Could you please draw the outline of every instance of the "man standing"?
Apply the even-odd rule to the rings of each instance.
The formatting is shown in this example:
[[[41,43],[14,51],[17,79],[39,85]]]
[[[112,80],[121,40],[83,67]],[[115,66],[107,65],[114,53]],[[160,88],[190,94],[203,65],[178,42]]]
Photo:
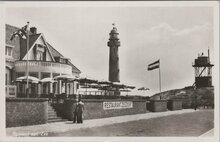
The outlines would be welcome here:
[[[83,123],[83,116],[84,104],[80,99],[79,102],[77,106],[77,123]]]
[[[76,123],[77,119],[77,111],[78,107],[77,109],[78,105],[78,101],[75,106],[74,104],[73,107],[73,111],[74,109],[73,114],[73,123]]]
[[[197,94],[195,94],[195,98],[194,107],[195,112],[197,109]]]

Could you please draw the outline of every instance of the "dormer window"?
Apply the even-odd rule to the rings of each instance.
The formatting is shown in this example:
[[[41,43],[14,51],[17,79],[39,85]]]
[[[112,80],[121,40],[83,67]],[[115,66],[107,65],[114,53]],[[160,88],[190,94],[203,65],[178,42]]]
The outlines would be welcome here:
[[[43,60],[43,52],[39,51],[37,51],[36,54],[36,60]]]
[[[63,57],[56,56],[58,57],[54,57],[56,62],[67,64],[69,63],[67,62],[71,60],[68,59]]]
[[[36,44],[36,57],[35,55],[37,61],[38,60],[42,60],[45,58],[43,58],[45,50],[45,49],[44,45],[38,44]]]

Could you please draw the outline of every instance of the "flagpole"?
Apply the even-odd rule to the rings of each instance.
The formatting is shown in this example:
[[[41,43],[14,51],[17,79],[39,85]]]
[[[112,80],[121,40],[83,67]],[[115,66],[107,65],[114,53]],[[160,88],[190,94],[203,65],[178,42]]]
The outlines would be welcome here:
[[[159,62],[159,87],[161,93],[161,77],[160,64],[160,59]]]
[[[28,57],[29,53],[28,55],[29,47],[29,33],[28,32],[29,22],[27,22],[27,38],[26,36],[27,40],[27,52],[26,65],[26,69],[27,83],[26,90],[27,98],[29,98],[29,82],[28,75],[29,77],[29,72],[28,59],[29,61]]]

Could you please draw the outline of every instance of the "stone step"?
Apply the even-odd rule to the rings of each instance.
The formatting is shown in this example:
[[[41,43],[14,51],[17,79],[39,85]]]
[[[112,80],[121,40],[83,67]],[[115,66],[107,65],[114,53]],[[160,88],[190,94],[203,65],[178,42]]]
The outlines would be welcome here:
[[[61,117],[57,116],[51,116],[47,118],[49,119],[47,120],[58,119],[63,119]]]
[[[57,115],[56,111],[48,111],[48,116],[57,116]]]
[[[51,113],[48,113],[48,116],[57,116],[57,113],[55,112]]]
[[[47,115],[49,116],[47,117],[50,117],[55,116],[53,117],[57,116],[56,117],[60,116],[56,114],[58,113],[51,113]]]
[[[57,112],[53,109],[48,109],[48,112]]]
[[[54,110],[54,108],[53,107],[49,107],[48,105],[48,110]]]
[[[48,123],[58,122],[67,121],[67,119],[62,119],[59,115],[58,117],[56,110],[52,107],[54,106],[48,105]]]
[[[55,117],[51,117],[49,118],[48,116],[48,120],[53,120],[58,119],[62,119],[62,118],[57,116]]]
[[[55,113],[53,114],[48,114],[48,117],[61,117]]]
[[[48,112],[57,112],[54,110],[48,110]]]
[[[53,117],[57,117],[59,116],[55,113],[53,114],[48,114],[48,118]]]
[[[67,119],[62,119],[58,118],[56,119],[48,119],[48,123],[59,122],[67,121]]]
[[[49,110],[46,112],[50,113],[57,112],[54,110]]]

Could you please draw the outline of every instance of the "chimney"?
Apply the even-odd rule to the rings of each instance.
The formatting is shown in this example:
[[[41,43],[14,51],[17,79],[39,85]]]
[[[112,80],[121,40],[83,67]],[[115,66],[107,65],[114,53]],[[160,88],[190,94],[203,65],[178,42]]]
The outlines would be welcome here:
[[[35,27],[31,27],[30,30],[31,34],[37,34],[37,28]]]

